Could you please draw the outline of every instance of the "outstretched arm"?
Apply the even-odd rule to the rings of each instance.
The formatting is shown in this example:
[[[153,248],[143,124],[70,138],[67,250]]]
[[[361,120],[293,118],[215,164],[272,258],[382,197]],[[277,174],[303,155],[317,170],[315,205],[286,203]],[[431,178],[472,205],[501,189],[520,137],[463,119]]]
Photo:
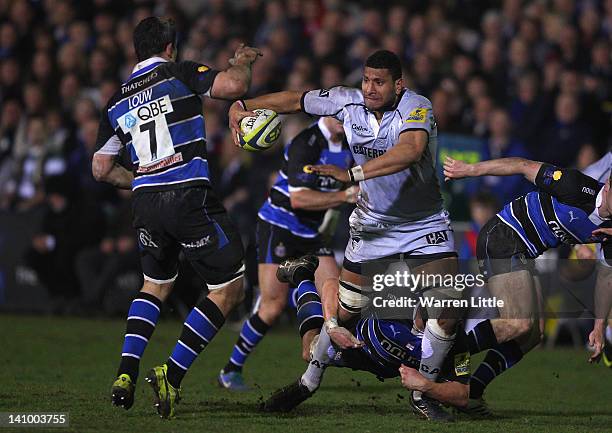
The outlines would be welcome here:
[[[518,174],[522,175],[531,182],[534,183],[537,175],[543,163],[516,157],[495,159],[471,164],[448,157],[444,162],[444,174],[446,180],[492,175],[493,176],[509,176]]]
[[[259,96],[255,98],[247,100],[234,102],[230,107],[228,115],[229,119],[229,125],[235,145],[239,146],[239,142],[238,135],[242,135],[240,128],[240,121],[244,118],[250,116],[254,116],[253,110],[262,108],[269,109],[281,114],[295,113],[301,110],[301,102],[302,93],[294,91],[283,91]]]
[[[235,99],[244,95],[248,90],[251,82],[252,66],[258,56],[262,55],[260,49],[244,46],[242,43],[236,50],[233,58],[229,60],[231,66],[227,69],[217,74],[210,90],[210,97],[224,99]]]

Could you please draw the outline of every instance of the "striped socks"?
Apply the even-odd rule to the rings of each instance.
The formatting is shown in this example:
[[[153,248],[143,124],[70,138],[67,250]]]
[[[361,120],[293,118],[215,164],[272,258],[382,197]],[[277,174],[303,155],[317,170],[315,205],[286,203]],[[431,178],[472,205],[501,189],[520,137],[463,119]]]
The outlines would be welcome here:
[[[168,368],[167,373],[167,377],[170,384],[178,389],[182,380],[187,371],[200,353],[209,343],[223,325],[225,321],[224,315],[214,302],[206,298],[192,310],[185,321],[183,327],[180,337],[167,363]]]
[[[471,354],[475,354],[485,350],[499,346],[490,320],[479,320],[475,326],[472,327],[469,319],[466,328],[469,348]]]
[[[510,340],[495,347],[487,352],[485,358],[471,377],[470,382],[470,399],[481,398],[487,385],[505,371],[513,366],[521,360],[523,355],[518,343],[514,340]]]
[[[319,330],[322,328],[324,321],[321,300],[314,283],[308,280],[304,280],[298,285],[297,310],[297,316],[300,335],[302,337],[310,330],[314,329]]]
[[[240,335],[233,349],[230,359],[223,370],[225,374],[232,371],[241,371],[247,358],[255,347],[261,340],[270,327],[255,313],[244,323],[240,333]]]
[[[151,294],[140,292],[131,304],[128,314],[125,337],[122,352],[122,356],[117,375],[128,374],[134,383],[137,379],[140,360],[156,326],[159,317],[161,305],[161,301]]]

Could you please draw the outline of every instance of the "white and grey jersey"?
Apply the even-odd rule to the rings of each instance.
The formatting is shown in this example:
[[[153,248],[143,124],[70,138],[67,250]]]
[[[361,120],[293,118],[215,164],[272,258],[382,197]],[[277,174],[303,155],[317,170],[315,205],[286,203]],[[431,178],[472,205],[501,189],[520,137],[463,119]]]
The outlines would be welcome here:
[[[423,130],[427,132],[429,141],[421,159],[406,169],[390,175],[373,178],[360,182],[361,193],[358,207],[371,216],[380,220],[395,223],[419,220],[438,213],[443,209],[443,205],[435,169],[437,144],[437,129],[433,115],[431,102],[426,98],[408,89],[404,89],[397,104],[390,110],[385,112],[379,125],[373,112],[366,108],[361,90],[347,87],[332,87],[334,88],[308,91],[302,97],[302,110],[308,114],[320,116],[333,116],[343,123],[345,133],[356,164],[360,165],[385,153],[397,143],[401,133],[410,130]]]
[[[599,182],[604,183],[610,177],[612,166],[612,151],[610,151],[600,159],[587,167],[583,171],[584,174],[595,179]]]
[[[595,179],[599,182],[605,182],[610,177],[612,169],[612,150],[608,152],[600,159],[587,167],[583,171],[583,173]],[[612,263],[612,258],[605,257],[601,242],[596,245],[596,255],[601,264],[608,267],[612,266],[608,263]]]

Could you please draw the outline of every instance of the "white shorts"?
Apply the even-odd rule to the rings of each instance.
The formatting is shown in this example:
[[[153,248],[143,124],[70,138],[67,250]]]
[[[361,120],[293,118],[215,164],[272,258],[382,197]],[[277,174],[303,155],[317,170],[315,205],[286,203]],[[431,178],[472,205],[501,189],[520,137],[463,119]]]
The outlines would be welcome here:
[[[612,263],[612,258],[606,258],[604,254],[603,248],[601,243],[597,243],[599,244],[596,244],[596,255],[597,259],[602,266],[608,267],[612,267],[612,265],[608,263]]]
[[[410,256],[426,255],[455,252],[454,237],[448,212],[444,210],[431,216],[415,221],[394,223],[381,220],[367,214],[362,208],[356,208],[349,217],[350,237],[345,252],[345,260],[354,263],[362,263],[399,254]]]

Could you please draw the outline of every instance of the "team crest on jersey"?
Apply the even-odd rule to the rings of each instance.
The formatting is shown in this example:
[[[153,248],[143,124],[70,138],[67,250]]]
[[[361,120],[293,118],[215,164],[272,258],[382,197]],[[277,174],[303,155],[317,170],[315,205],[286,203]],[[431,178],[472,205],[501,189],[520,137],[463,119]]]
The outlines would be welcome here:
[[[554,170],[548,169],[543,171],[545,172],[541,175],[544,180],[544,185],[549,185],[552,183],[553,179],[557,180],[561,179],[561,171],[557,170]],[[560,174],[555,174],[558,173]]]
[[[456,376],[462,376],[470,374],[470,360],[469,353],[466,352],[455,355],[454,360],[454,367]]]
[[[130,129],[135,125],[137,120],[132,114],[128,113],[125,117],[125,124],[126,128]]]
[[[406,117],[405,123],[424,123],[426,119],[428,111],[428,109],[426,108],[415,108],[409,113],[407,119]]]
[[[274,252],[275,255],[280,258],[284,258],[286,256],[287,252],[286,248],[282,242],[275,247]]]

